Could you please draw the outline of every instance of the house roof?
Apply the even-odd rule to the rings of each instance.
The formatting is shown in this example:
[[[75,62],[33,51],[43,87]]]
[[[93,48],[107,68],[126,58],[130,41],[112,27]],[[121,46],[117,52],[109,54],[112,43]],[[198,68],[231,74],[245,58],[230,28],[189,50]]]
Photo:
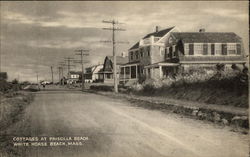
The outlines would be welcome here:
[[[134,49],[139,48],[139,42],[138,42],[132,46],[129,50],[130,50]]]
[[[151,36],[158,37],[162,37],[174,28],[175,27],[169,27],[171,28],[167,28],[163,30],[157,31],[159,32],[154,32],[150,33],[143,37],[143,39],[149,38]],[[134,49],[139,48],[139,42],[136,43],[136,44],[132,46],[129,50],[130,50]]]
[[[81,75],[83,73],[79,71],[70,71],[70,74],[77,74]]]
[[[86,70],[90,70],[92,72],[85,72],[88,73],[93,73],[96,69],[98,66],[103,66],[103,64],[97,64],[99,65],[95,65],[85,68]]]
[[[120,56],[116,56],[116,58],[117,64],[122,65],[120,64],[124,64],[128,62],[128,56],[124,57]],[[107,56],[107,58],[113,62],[114,57],[112,56]]]
[[[162,37],[174,28],[175,27],[169,27],[171,28],[167,28],[163,30],[161,30],[157,32],[153,32],[148,34],[144,37],[143,38],[143,39],[148,38],[151,36],[158,37]]]
[[[185,43],[228,43],[232,42],[233,43],[242,41],[241,40],[241,38],[239,36],[232,32],[175,32],[173,33],[172,33],[177,40],[181,40]]]

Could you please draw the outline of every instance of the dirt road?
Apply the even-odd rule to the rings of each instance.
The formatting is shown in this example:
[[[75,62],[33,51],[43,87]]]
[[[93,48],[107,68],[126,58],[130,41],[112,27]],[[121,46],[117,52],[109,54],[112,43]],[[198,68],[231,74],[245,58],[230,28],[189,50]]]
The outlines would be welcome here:
[[[25,136],[39,137],[43,136],[50,137],[74,137],[72,136],[88,137],[88,140],[84,141],[82,146],[51,146],[29,147],[21,146],[11,148],[13,156],[42,157],[162,157],[239,157],[248,156],[248,135],[232,132],[227,129],[190,119],[182,118],[181,116],[170,113],[164,113],[135,107],[124,100],[113,99],[103,96],[75,91],[42,91],[36,94],[35,101],[26,109],[21,121],[10,127],[7,132],[10,135],[15,135],[16,137]]]

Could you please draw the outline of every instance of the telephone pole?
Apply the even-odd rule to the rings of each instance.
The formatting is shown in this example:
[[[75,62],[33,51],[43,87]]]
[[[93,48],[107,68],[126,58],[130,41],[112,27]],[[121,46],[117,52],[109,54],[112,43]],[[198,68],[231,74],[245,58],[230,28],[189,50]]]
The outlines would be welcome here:
[[[64,85],[64,80],[65,82],[64,77],[64,67],[68,65],[65,64],[65,62],[59,62],[59,66],[61,67],[61,75],[62,81],[62,85]]]
[[[80,55],[81,57],[81,61],[82,71],[82,75],[81,79],[82,83],[82,91],[84,91],[84,81],[85,83],[84,73],[83,58],[83,56],[87,56],[90,54],[86,53],[82,53],[85,52],[89,52],[89,50],[81,49],[77,50],[74,51],[79,52],[81,53],[75,55]]]
[[[53,66],[51,66],[51,70],[52,78],[52,84],[54,84],[53,75]]]
[[[113,63],[113,68],[114,84],[114,92],[117,93],[118,93],[118,86],[117,73],[116,58],[116,47],[115,32],[118,31],[125,31],[125,29],[118,28],[117,25],[120,24],[124,24],[122,23],[117,22],[119,21],[112,20],[108,21],[104,20],[101,22],[106,23],[112,24],[112,28],[103,28],[104,30],[108,30],[112,31],[112,35],[113,55],[114,60]]]
[[[68,79],[70,76],[70,67],[73,66],[75,66],[70,63],[72,62],[74,58],[68,57],[64,59],[67,61],[68,71]]]
[[[61,67],[58,67],[58,80],[60,84],[61,74]]]
[[[39,84],[38,75],[38,71],[37,73],[37,88],[39,91]]]

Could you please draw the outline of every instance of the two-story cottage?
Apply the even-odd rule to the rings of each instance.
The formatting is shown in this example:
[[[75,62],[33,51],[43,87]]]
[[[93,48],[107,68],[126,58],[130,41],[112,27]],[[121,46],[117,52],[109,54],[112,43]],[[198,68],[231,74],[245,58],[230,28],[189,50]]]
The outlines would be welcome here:
[[[76,83],[81,81],[82,76],[82,72],[78,71],[70,71],[69,74],[69,76],[67,80],[67,83],[71,84],[72,83]]]
[[[246,63],[245,55],[243,49],[243,45],[242,40],[239,36],[232,32],[206,32],[203,28],[198,32],[173,32],[170,36],[166,43],[165,56],[165,62],[170,63],[177,64],[172,67],[166,66],[168,67],[162,67],[162,77],[172,73],[189,73],[198,69],[215,69],[217,64],[224,64],[227,68],[231,68],[232,64],[243,65]],[[148,66],[148,68],[157,67],[157,64],[155,65]]]
[[[189,72],[200,67],[205,68],[215,68],[216,64],[224,64],[229,67],[235,64],[245,64],[246,62],[244,58],[243,44],[240,37],[234,33],[230,32],[205,32],[204,28],[197,32],[179,32],[174,26],[160,31],[157,28],[155,32],[148,34],[128,50],[129,56],[129,63],[121,66],[121,71],[120,81],[124,81],[124,82],[136,80],[144,75],[147,78],[162,78],[172,74]]]
[[[102,78],[102,82],[107,83],[112,83],[114,82],[113,71],[113,63],[114,57],[112,56],[106,56],[104,61],[103,68],[103,69],[99,71],[99,75],[100,74]],[[128,63],[128,57],[124,55],[120,56],[116,56],[117,68],[117,78],[121,77],[119,76],[120,70],[120,65],[122,65]]]
[[[152,75],[159,75],[159,71],[157,74],[157,70],[156,68],[153,72],[150,68],[144,68],[151,65],[162,62],[165,62],[165,44],[168,39],[170,36],[171,32],[174,32],[179,31],[174,27],[172,27],[162,30],[159,31],[158,27],[156,27],[156,31],[152,33],[150,33],[145,36],[128,50],[129,63],[122,65],[120,71],[120,82],[135,81],[139,78],[144,76],[149,77],[155,77]],[[167,63],[170,65],[171,64],[172,66],[172,63]]]

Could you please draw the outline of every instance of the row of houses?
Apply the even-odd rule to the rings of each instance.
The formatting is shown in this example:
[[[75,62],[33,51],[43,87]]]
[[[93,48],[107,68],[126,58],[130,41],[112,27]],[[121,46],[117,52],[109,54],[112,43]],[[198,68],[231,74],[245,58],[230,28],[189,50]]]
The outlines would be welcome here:
[[[233,65],[243,66],[246,62],[246,58],[241,37],[232,32],[206,32],[204,28],[196,32],[181,32],[174,27],[167,28],[159,31],[159,27],[156,27],[155,31],[146,35],[133,45],[128,51],[128,55],[117,56],[117,77],[121,83],[133,82],[143,77],[148,78],[162,78],[180,73],[189,73],[198,69],[214,69],[217,64],[223,64],[229,68]],[[103,65],[98,65],[87,68],[85,76],[86,81],[98,81],[106,83],[113,83],[113,56],[106,56]]]

